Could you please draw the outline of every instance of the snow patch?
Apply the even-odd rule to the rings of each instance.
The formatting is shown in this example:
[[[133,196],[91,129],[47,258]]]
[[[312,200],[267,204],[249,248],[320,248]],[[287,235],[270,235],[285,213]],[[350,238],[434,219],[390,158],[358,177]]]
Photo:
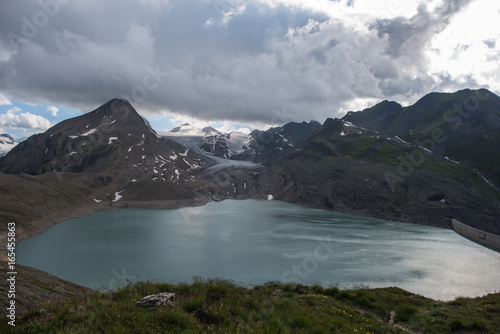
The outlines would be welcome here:
[[[94,128],[95,129],[92,129],[80,135],[81,136],[87,136],[91,134],[96,132],[98,130]]]
[[[183,153],[181,153],[178,155],[185,157],[187,157],[187,155],[189,151],[189,149],[185,149],[187,150]]]
[[[120,194],[124,191],[123,190],[119,192],[115,192],[115,200],[114,198],[113,202],[119,201],[123,196]]]
[[[288,142],[288,139],[287,139],[280,133],[277,134],[282,138],[284,142]]]
[[[115,140],[118,140],[118,137],[110,137],[109,140],[108,144],[113,144],[111,143]]]
[[[403,140],[399,137],[397,136],[395,136],[396,139],[405,144],[409,144],[407,142]]]
[[[432,151],[424,147],[420,146],[418,146],[419,148],[431,154],[432,154]]]
[[[175,161],[178,157],[175,152],[173,152],[173,156],[170,156],[169,158]]]
[[[189,136],[204,137],[207,135],[203,131],[196,128],[187,123],[183,124],[179,127],[174,128],[172,131],[168,131],[162,132],[159,134],[166,136]]]
[[[345,134],[343,130],[340,135],[341,136],[345,136]]]
[[[95,198],[93,200],[97,203],[101,203],[102,201],[103,200],[99,200]]]
[[[200,166],[196,164],[193,165],[188,162],[184,157],[183,160],[191,169],[201,168],[200,167]]]
[[[476,170],[476,171],[481,178],[486,182],[493,188],[495,189],[495,186],[481,174],[480,175],[479,171]]]
[[[267,200],[273,200],[274,196],[273,198],[273,195],[269,194],[267,198]]]

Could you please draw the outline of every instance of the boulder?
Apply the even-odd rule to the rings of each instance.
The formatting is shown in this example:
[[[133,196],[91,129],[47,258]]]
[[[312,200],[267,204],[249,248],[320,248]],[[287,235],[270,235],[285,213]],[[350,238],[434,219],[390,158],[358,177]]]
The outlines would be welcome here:
[[[164,292],[154,295],[150,295],[146,296],[139,301],[135,302],[137,306],[146,307],[150,309],[154,310],[160,306],[165,305],[174,305],[175,293],[171,293]]]

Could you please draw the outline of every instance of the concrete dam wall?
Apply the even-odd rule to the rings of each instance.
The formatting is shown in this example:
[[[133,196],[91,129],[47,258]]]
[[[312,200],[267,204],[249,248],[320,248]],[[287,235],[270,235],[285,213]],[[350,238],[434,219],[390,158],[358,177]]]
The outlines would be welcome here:
[[[500,251],[500,236],[485,232],[462,223],[452,218],[452,223],[454,231],[465,237],[470,239],[478,243],[485,245],[494,249]]]

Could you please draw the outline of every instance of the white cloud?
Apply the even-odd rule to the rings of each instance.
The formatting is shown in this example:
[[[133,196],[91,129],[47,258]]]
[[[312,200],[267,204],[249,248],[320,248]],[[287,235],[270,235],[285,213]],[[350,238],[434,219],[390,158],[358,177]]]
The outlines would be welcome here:
[[[238,132],[248,134],[252,131],[249,128],[245,127],[241,127],[231,122],[223,122],[222,126],[213,126],[215,129],[222,133],[230,133],[235,131]]]
[[[57,117],[57,115],[59,111],[59,109],[57,107],[53,106],[48,106],[46,110],[50,112],[51,112],[52,116]]]
[[[208,122],[191,116],[179,114],[169,114],[171,115],[170,122],[175,128],[184,124],[189,124],[194,127],[200,129],[204,127],[208,126],[213,123],[212,122]],[[171,129],[164,129],[167,131],[173,130]]]
[[[3,114],[0,114],[0,125],[8,128],[23,129],[44,130],[48,129],[51,125],[50,121],[39,115],[32,114],[28,112],[24,113],[21,113],[21,109],[17,107],[13,107]]]
[[[246,8],[245,4],[242,5],[236,8],[229,10],[228,11],[223,13],[223,17],[221,23],[223,26],[227,28],[228,23],[236,16],[241,15],[243,14]]]
[[[4,95],[0,93],[0,106],[5,105],[12,105],[12,102]]]
[[[435,76],[437,82],[443,81],[442,77],[451,78],[458,82],[468,82],[473,81],[480,85],[486,86],[495,91],[500,91],[500,38],[500,27],[498,23],[498,16],[500,12],[500,2],[493,2],[486,0],[477,0],[469,5],[468,10],[458,14],[442,32],[433,37],[431,46],[428,51],[430,72]]]

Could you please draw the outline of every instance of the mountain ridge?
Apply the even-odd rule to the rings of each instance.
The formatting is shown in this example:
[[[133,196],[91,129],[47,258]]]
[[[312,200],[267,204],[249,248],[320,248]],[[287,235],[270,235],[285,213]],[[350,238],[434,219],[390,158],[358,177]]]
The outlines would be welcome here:
[[[500,151],[500,98],[486,89],[472,90],[467,89],[452,93],[432,93],[428,94],[409,107],[404,107],[394,102],[384,101],[372,107],[359,112],[350,112],[341,119],[352,122],[368,129],[392,136],[398,136],[407,142],[415,143],[439,155],[468,164],[486,174],[496,186],[500,186],[500,156],[490,153]]]

